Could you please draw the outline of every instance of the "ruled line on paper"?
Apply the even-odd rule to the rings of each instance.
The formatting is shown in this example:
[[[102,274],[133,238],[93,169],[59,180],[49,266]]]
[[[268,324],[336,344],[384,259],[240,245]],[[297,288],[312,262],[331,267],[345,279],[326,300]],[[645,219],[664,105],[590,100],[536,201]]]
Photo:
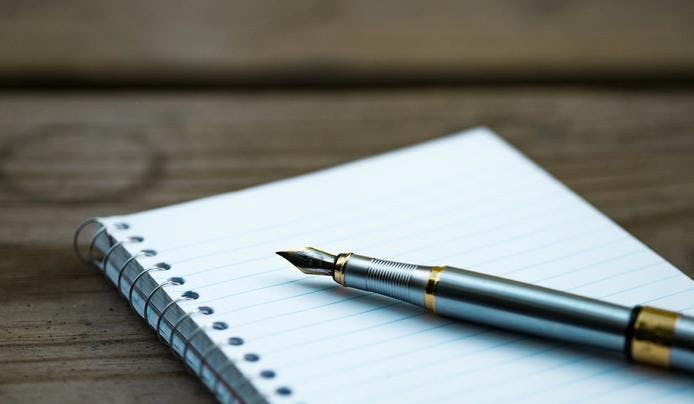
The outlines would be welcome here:
[[[501,342],[497,342],[484,348],[473,351],[465,351],[454,354],[449,359],[456,360],[472,356],[485,354],[483,353],[494,350],[501,347],[517,343],[524,340],[526,338],[516,337],[506,339]],[[428,362],[418,362],[417,367],[401,371],[403,372],[414,373],[420,371],[417,369],[427,369],[441,365],[441,360],[433,360]],[[438,346],[453,342],[457,342],[481,336],[490,333],[487,331],[479,331],[468,335],[464,335],[445,342]],[[342,384],[340,388],[347,388],[372,384],[376,384],[384,379],[365,379],[357,383]],[[415,389],[405,390],[400,389],[397,393],[389,392],[392,397],[404,395]],[[466,369],[454,375],[455,376],[459,376],[466,373],[473,373],[480,368],[475,369]],[[515,360],[525,359],[535,355],[539,352],[532,352],[523,355]],[[431,381],[424,383],[419,383],[413,387],[427,388],[431,385]],[[434,348],[436,347],[424,347],[415,352],[406,352],[405,355],[409,355]],[[550,348],[543,348],[539,351],[543,353],[550,351]],[[440,376],[453,376],[453,375],[437,375],[436,381],[442,380]],[[505,361],[490,365],[491,366],[501,363],[508,364],[509,360],[503,359]],[[354,369],[346,368],[340,371],[348,371]]]
[[[549,209],[531,214],[527,216],[519,218],[487,228],[475,233],[461,235],[460,238],[465,237],[473,237],[487,231],[491,231],[500,229],[516,222],[531,219],[537,215],[547,214],[562,208],[560,206],[556,206]],[[247,259],[200,270],[192,273],[184,272],[185,275],[189,280],[191,276],[203,274],[211,270],[232,267],[253,262],[257,262],[274,256],[265,254],[260,256],[255,256]],[[399,236],[399,240],[403,240],[407,238],[426,236],[431,229],[411,232],[403,236]],[[276,268],[263,272],[257,272],[252,276],[257,276],[285,268],[287,266],[280,268]],[[208,286],[218,285],[218,281],[213,283],[197,285],[197,289],[202,289]],[[371,247],[379,245],[379,243],[368,243],[362,245]],[[329,237],[327,242],[331,242],[343,239],[343,237],[330,239]],[[504,212],[504,210],[500,210],[492,213],[496,215]],[[392,243],[393,239],[389,239],[381,243],[387,242]],[[440,230],[447,226],[440,226],[435,230]],[[398,231],[398,227],[390,227],[394,231]],[[527,236],[533,234],[530,232],[520,236]],[[572,219],[563,218],[562,221],[568,221]],[[454,222],[447,225],[454,225],[460,223]],[[551,229],[552,226],[548,226],[544,229]],[[231,278],[228,280],[234,280],[239,278]],[[470,221],[461,223],[470,224]],[[503,242],[503,240],[495,242],[496,243]]]
[[[159,251],[164,252],[198,246],[211,242],[231,239],[245,236],[250,233],[270,231],[275,230],[279,227],[300,223],[308,219],[314,218],[317,212],[310,212],[310,213],[290,220],[278,223],[273,223],[266,226],[252,228],[237,233],[224,235],[213,238],[208,238],[182,244],[162,247]],[[430,191],[442,191],[451,192],[440,185],[451,187],[450,178],[441,176],[434,178],[429,181],[411,185],[402,190],[404,192],[412,192],[417,191],[417,194],[421,194],[422,198],[431,197]],[[473,180],[461,185],[471,186],[484,181],[492,179],[494,173],[488,171],[478,175],[472,176]],[[320,216],[327,216],[328,213],[338,214],[344,214],[344,208],[325,210]],[[376,196],[368,200],[361,202],[374,202],[381,203],[390,201],[391,200]],[[371,212],[372,205],[365,203],[357,207]],[[455,190],[456,183],[453,183],[453,190]],[[427,189],[421,189],[426,185]]]
[[[583,287],[588,286],[608,280],[621,276],[634,273],[643,270],[652,268],[658,265],[662,265],[662,261],[655,262],[651,262],[639,267],[633,268],[629,268],[623,271],[607,276],[595,279],[588,282],[576,285],[573,290],[579,289]]]
[[[568,360],[565,360],[547,367],[539,371],[535,370],[531,372],[525,373],[520,376],[511,378],[507,378],[507,382],[515,382],[533,377],[568,366],[591,360],[593,357],[582,357],[576,358],[574,357]],[[469,397],[473,393],[490,388],[494,388],[498,386],[498,382],[497,380],[484,384],[479,384],[472,387],[466,387],[465,394]],[[520,358],[519,360],[527,359],[532,357],[546,354],[556,350],[556,348],[547,348]],[[431,395],[433,400],[442,399],[460,394],[460,391],[455,391],[442,396]],[[504,362],[505,367],[510,362]],[[494,369],[493,365],[490,369]]]
[[[461,333],[456,336],[440,342],[420,347],[416,350],[393,354],[385,359],[400,359],[404,357],[439,348],[444,345],[478,337],[484,335],[490,330],[482,331],[475,329],[475,331],[467,333]],[[342,374],[356,369],[360,369],[384,360],[384,358],[372,359],[347,366],[335,368],[322,373],[316,377],[321,378],[325,373],[326,377],[335,374]],[[480,354],[486,350],[490,350],[501,346],[517,342],[523,339],[519,337],[514,337],[506,339],[502,342],[497,342],[482,350],[457,352],[454,358]],[[406,333],[397,337],[397,339],[401,339],[451,326],[457,324],[450,321],[440,325],[435,325],[419,330]],[[372,383],[378,383],[381,379],[362,378],[358,383],[350,382],[347,383],[343,382],[334,387],[347,388]],[[438,361],[432,362],[417,362],[424,369],[436,365]],[[416,368],[400,369],[402,373],[413,372],[418,372]],[[380,345],[388,341],[379,341]]]
[[[538,357],[557,350],[556,348],[541,348],[537,350],[529,352],[509,360],[499,361],[480,368],[466,370],[455,374],[456,378],[468,374],[473,374],[480,371],[494,370],[500,367],[512,365],[515,363],[522,362],[534,357]],[[498,386],[498,379],[497,381],[483,385],[466,386],[464,390],[467,397],[477,389],[481,389],[492,386]],[[445,395],[437,395],[435,391],[429,393],[432,400],[439,400],[448,397],[459,396],[461,391],[457,390]],[[559,364],[548,368],[555,370],[559,368],[586,360],[589,358],[574,359],[563,361]],[[411,391],[429,388],[429,384],[423,384],[412,389],[408,389],[398,392],[397,396],[402,396],[413,393]],[[519,379],[506,379],[509,383]],[[519,340],[515,340],[512,342],[519,342]],[[532,375],[537,375],[535,371]],[[498,345],[503,346],[508,344]]]
[[[660,296],[657,298],[652,299],[644,301],[644,303],[650,303],[665,299],[674,296],[686,293],[691,293],[694,297],[694,291],[690,288],[684,288],[682,289],[674,292],[663,296]],[[675,276],[671,277],[675,279]],[[670,279],[672,278],[667,278]]]
[[[616,291],[616,292],[603,296],[605,298],[621,294],[648,286],[652,286],[655,283],[667,281],[673,279],[679,278],[682,276],[679,274],[672,274],[657,280],[648,282],[640,283],[626,289]]]
[[[189,278],[192,276],[203,274],[211,270],[231,267],[252,262],[256,262],[273,257],[272,255],[264,254],[259,256],[255,256],[250,258],[213,267],[202,269],[195,272],[186,272],[185,275]],[[359,233],[355,234],[350,234],[346,236],[334,237],[327,237],[326,242],[330,243],[331,242],[343,240],[350,237],[356,237]],[[376,231],[388,228],[394,231],[398,230],[398,227],[391,224],[375,229],[369,229],[369,231]],[[402,239],[417,236],[422,234],[422,232],[411,232],[404,236],[400,236]],[[504,210],[494,212],[495,214],[504,213]],[[233,251],[231,250],[225,250],[224,253]],[[174,265],[182,263],[180,262],[174,262]],[[218,254],[222,252],[217,251],[213,254]],[[283,240],[288,237],[284,237],[281,239],[274,240]],[[263,244],[255,244],[252,246],[257,246]],[[386,242],[393,242],[393,240],[389,240]],[[196,257],[197,259],[202,257]]]
[[[267,239],[251,244],[207,252],[202,255],[193,256],[180,260],[176,260],[172,261],[172,265],[176,265],[208,257],[265,245],[274,241],[280,241],[297,237],[304,235],[315,235],[317,230],[313,229],[271,239]],[[365,218],[360,216],[358,220],[351,220],[336,222],[329,222],[333,218],[327,217],[314,216],[312,220],[319,220],[328,219],[321,222],[321,226],[318,231],[326,234],[330,237],[330,232],[341,226],[349,225],[353,226],[355,223],[367,221],[378,215],[374,214]],[[444,214],[453,212],[461,208],[460,204],[464,203],[465,210],[477,206],[487,203],[483,198],[478,200],[474,200],[454,201],[457,202],[438,209],[438,214]],[[423,214],[418,210],[415,215],[406,219],[385,225],[381,225],[381,228],[367,230],[374,231],[386,229],[392,226],[408,222],[414,219],[426,219],[430,220],[434,219],[438,215]],[[540,195],[535,195],[527,201],[522,198],[516,201],[516,205],[512,206],[505,205],[506,209],[494,213],[501,213],[525,203],[537,202],[548,195],[542,194]],[[360,233],[354,233],[347,236],[342,236],[345,238],[357,236],[365,231],[362,229]],[[527,184],[523,184],[522,189],[533,189]],[[332,241],[341,240],[342,238],[335,239],[328,237],[328,242]],[[267,230],[277,230],[276,226]],[[196,272],[187,275],[196,275]]]

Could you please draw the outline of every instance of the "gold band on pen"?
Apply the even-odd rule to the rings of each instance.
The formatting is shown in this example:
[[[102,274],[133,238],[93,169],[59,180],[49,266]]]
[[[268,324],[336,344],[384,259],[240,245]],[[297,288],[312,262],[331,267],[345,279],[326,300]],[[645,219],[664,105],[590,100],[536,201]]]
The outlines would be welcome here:
[[[671,362],[672,344],[677,322],[681,316],[676,313],[650,307],[642,307],[635,320],[633,331],[633,335],[631,343],[631,356],[634,361],[665,367],[669,367]]]
[[[335,269],[333,272],[333,278],[335,281],[345,287],[345,268],[347,263],[352,255],[352,252],[347,254],[340,254],[337,258],[335,265]]]
[[[439,284],[442,274],[445,269],[446,268],[442,266],[432,267],[425,289],[424,301],[425,307],[433,312],[436,312],[436,296],[437,288]]]

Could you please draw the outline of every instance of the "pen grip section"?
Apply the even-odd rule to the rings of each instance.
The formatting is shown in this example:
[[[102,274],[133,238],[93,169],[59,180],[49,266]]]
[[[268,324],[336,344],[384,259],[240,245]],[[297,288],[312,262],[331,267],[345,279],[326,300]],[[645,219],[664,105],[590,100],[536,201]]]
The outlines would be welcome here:
[[[345,286],[372,292],[419,305],[424,306],[424,297],[423,292],[431,267],[420,266],[412,264],[383,260],[352,254],[344,271]]]

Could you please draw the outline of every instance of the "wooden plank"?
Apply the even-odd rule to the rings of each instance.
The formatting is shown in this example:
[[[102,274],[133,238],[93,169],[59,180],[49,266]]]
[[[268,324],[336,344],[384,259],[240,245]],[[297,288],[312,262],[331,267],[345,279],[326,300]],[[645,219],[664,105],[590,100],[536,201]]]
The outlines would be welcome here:
[[[567,88],[463,89],[423,89],[292,92],[180,93],[10,93],[0,94],[0,255],[0,365],[0,401],[77,402],[146,400],[151,401],[212,400],[206,392],[130,310],[102,276],[81,265],[70,251],[71,234],[78,222],[87,216],[126,213],[245,187],[306,172],[421,141],[471,126],[487,124],[688,274],[694,274],[694,179],[694,92],[585,90]]]
[[[388,91],[288,92],[182,94],[123,93],[119,94],[7,94],[0,97],[0,156],[2,163],[0,243],[63,245],[80,219],[86,216],[125,213],[241,188],[313,170],[420,141],[471,126],[488,124],[596,205],[660,251],[681,251],[664,255],[683,268],[692,267],[691,237],[685,231],[694,195],[692,180],[694,137],[694,94],[686,92],[576,90],[568,88],[520,88],[508,90],[492,89],[433,89]],[[657,228],[683,234],[681,241],[651,237]]]
[[[558,2],[530,0],[496,0],[480,2],[467,0],[401,1],[336,0],[332,1],[300,0],[289,2],[271,0],[237,1],[207,0],[173,3],[164,0],[103,2],[71,0],[40,4],[13,1],[0,3],[0,82],[49,82],[136,83],[148,85],[160,83],[289,83],[482,80],[587,80],[605,77],[616,79],[692,77],[694,69],[694,3],[686,0],[636,1],[575,0]]]

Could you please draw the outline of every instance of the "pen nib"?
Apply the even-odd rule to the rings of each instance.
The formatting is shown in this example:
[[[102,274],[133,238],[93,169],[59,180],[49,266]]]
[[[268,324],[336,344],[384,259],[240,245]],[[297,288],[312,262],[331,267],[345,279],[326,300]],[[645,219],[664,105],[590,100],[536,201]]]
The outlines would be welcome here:
[[[305,274],[314,275],[326,275],[331,276],[335,267],[335,262],[336,256],[326,252],[311,247],[307,247],[302,250],[296,251],[278,251],[277,254],[283,257]]]

